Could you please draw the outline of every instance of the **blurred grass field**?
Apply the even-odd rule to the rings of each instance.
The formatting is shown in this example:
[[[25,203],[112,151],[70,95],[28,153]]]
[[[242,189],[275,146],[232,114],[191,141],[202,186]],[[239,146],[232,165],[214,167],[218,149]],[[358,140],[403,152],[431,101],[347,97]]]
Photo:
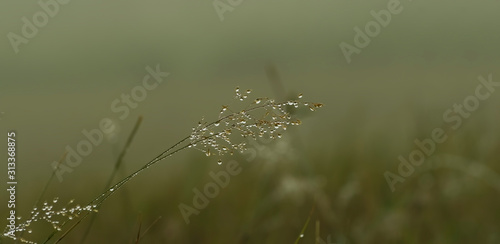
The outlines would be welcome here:
[[[249,161],[250,155],[246,153],[223,158],[226,163],[233,158],[243,168],[242,173],[231,178],[230,184],[219,193],[199,215],[190,215],[190,223],[186,225],[177,205],[184,203],[192,206],[193,188],[201,189],[210,181],[209,172],[222,170],[226,164],[217,165],[215,157],[208,158],[198,151],[187,151],[168,159],[134,179],[121,191],[108,200],[99,211],[87,243],[132,243],[138,232],[140,215],[143,229],[155,222],[140,240],[145,243],[294,243],[309,216],[311,221],[299,243],[316,243],[316,222],[320,223],[319,235],[326,244],[327,239],[335,243],[498,243],[498,192],[500,188],[499,167],[496,163],[499,155],[499,125],[492,122],[499,117],[493,105],[499,98],[494,97],[471,116],[460,129],[450,134],[450,139],[437,147],[436,152],[403,183],[396,185],[397,190],[392,193],[383,175],[386,170],[397,172],[397,156],[406,155],[414,148],[413,139],[428,137],[433,128],[441,126],[440,117],[441,111],[426,111],[424,107],[409,107],[405,104],[368,119],[371,109],[366,103],[351,106],[333,126],[324,119],[337,108],[334,103],[327,103],[323,109],[313,113],[306,113],[303,125],[293,128],[281,139],[273,142],[259,141],[248,145],[257,152],[255,159]],[[53,183],[46,198],[58,196],[62,200],[74,199],[83,204],[100,193],[113,162],[99,159],[89,161],[65,178],[64,184]],[[149,139],[148,116],[133,142],[125,160],[121,176],[152,158],[151,153],[145,153]],[[20,209],[30,209],[47,175],[37,175],[36,183],[29,181],[34,194],[21,190]],[[78,243],[86,226],[85,220],[63,243]],[[160,135],[165,145],[172,144],[175,140]],[[109,144],[98,150],[98,154],[113,148]],[[33,236],[47,236],[41,227]],[[123,134],[129,133],[131,126],[122,126]],[[167,146],[155,145],[150,151]],[[19,130],[22,149],[23,131]]]

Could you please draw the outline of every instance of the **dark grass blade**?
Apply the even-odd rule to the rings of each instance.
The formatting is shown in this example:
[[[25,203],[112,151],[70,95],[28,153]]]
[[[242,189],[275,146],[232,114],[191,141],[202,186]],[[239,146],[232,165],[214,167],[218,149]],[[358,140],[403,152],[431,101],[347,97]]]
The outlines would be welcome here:
[[[140,215],[139,216],[139,226],[136,238],[135,244],[138,244],[141,236],[142,219],[142,214]]]
[[[112,173],[111,173],[103,190],[107,190],[111,185],[121,165],[122,165],[123,159],[125,155],[135,136],[135,135],[139,128],[141,123],[142,123],[143,117],[139,116],[133,129],[129,136],[123,149],[119,155],[116,162],[115,163]],[[81,243],[83,244],[90,232],[94,222],[97,215],[96,214],[92,214],[92,216],[85,232],[80,242]]]
[[[154,222],[150,224],[140,236],[139,239],[140,239],[155,225],[161,218],[161,216],[157,216],[159,217],[154,220],[156,221],[152,221]]]

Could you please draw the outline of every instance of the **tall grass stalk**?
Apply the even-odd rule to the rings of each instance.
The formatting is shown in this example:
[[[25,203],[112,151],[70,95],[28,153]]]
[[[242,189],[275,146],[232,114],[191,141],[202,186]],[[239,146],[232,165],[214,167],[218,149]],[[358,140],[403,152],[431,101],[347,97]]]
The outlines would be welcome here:
[[[209,123],[202,119],[192,130],[191,134],[183,138],[135,171],[113,185],[108,187],[99,195],[83,207],[78,205],[70,209],[63,208],[60,212],[52,210],[52,205],[44,207],[41,213],[60,217],[65,215],[68,219],[61,221],[62,222],[44,219],[53,225],[54,231],[46,238],[45,243],[51,240],[71,222],[76,221],[73,225],[67,228],[55,242],[60,242],[85,219],[92,213],[97,212],[101,205],[127,183],[145,170],[163,160],[185,149],[192,148],[204,152],[206,156],[219,155],[219,164],[221,164],[221,155],[229,154],[233,155],[234,151],[244,152],[246,148],[246,143],[241,141],[241,137],[245,138],[249,137],[255,139],[259,137],[268,137],[272,139],[281,138],[284,131],[290,126],[300,125],[301,121],[292,117],[286,108],[304,106],[313,111],[323,106],[322,104],[301,101],[302,93],[295,99],[277,103],[274,99],[263,97],[258,97],[244,109],[237,112],[232,111],[228,106],[222,106],[218,119]],[[240,101],[248,100],[251,90],[242,91],[236,87],[235,92],[235,98]],[[20,224],[19,231],[27,227],[31,222],[23,225]],[[31,219],[28,221],[36,221],[39,219]]]

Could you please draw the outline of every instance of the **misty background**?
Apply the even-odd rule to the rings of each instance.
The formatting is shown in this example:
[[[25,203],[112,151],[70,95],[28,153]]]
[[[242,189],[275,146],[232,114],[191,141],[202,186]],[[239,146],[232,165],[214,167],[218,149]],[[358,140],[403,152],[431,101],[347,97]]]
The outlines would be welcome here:
[[[369,12],[387,9],[387,1],[244,1],[220,19],[211,1],[130,1],[110,2],[73,0],[60,8],[57,14],[26,44],[21,44],[17,55],[6,35],[11,32],[21,35],[22,17],[31,18],[42,9],[37,3],[8,0],[0,3],[0,104],[1,147],[6,149],[6,131],[14,130],[18,133],[17,164],[19,214],[28,213],[52,171],[51,163],[59,159],[68,145],[74,148],[83,137],[81,130],[97,128],[103,118],[112,119],[117,128],[116,134],[108,138],[71,173],[64,174],[64,183],[53,181],[49,195],[86,202],[99,193],[138,116],[142,115],[144,120],[126,156],[124,173],[140,167],[168,147],[187,135],[203,116],[208,121],[216,120],[222,104],[242,108],[247,104],[233,100],[234,88],[252,89],[255,96],[279,97],[266,71],[275,67],[288,98],[303,92],[304,100],[323,103],[324,107],[316,112],[302,115],[303,124],[294,129],[294,137],[300,137],[303,164],[319,165],[320,172],[310,177],[338,185],[339,189],[326,187],[325,192],[334,202],[343,185],[340,176],[374,185],[385,194],[392,194],[383,176],[384,171],[397,171],[398,155],[406,156],[414,147],[413,140],[430,136],[432,129],[443,125],[442,115],[445,111],[475,92],[479,76],[493,75],[493,80],[498,81],[500,33],[498,29],[500,1],[401,1],[402,13],[392,16],[391,22],[358,54],[353,54],[348,64],[338,44],[345,42],[353,45],[355,27],[362,28],[374,18]],[[128,184],[135,208],[128,213],[135,217],[140,210],[164,208],[160,203],[148,205],[148,201],[163,195],[168,202],[169,195],[161,190],[182,186],[187,178],[205,177],[207,168],[198,164],[215,164],[217,158],[204,158],[199,151],[189,150],[176,155]],[[471,116],[443,152],[475,160],[484,160],[488,167],[500,173],[497,156],[500,128],[498,124],[500,96],[496,90]],[[149,67],[158,66],[170,75],[122,121],[111,109],[111,102],[141,83]],[[157,215],[180,217],[175,199]],[[189,202],[191,188],[204,186],[202,179],[186,187],[184,201]],[[398,194],[410,194],[411,190],[400,184]],[[185,161],[192,161],[189,173],[182,168]],[[2,193],[0,209],[5,209],[6,194]],[[498,195],[487,194],[493,203],[498,203]],[[398,199],[397,192],[383,198]],[[297,236],[306,218],[306,214],[298,226]],[[182,223],[173,229],[191,228]],[[259,172],[250,176],[259,182]],[[499,234],[487,240],[500,241]],[[312,205],[306,205],[303,212],[308,213]],[[357,193],[369,195],[369,188]],[[2,182],[6,174],[2,165]],[[252,185],[243,184],[241,191]],[[0,150],[3,159],[7,150]],[[211,225],[209,217],[203,224]],[[335,169],[346,166],[344,172]],[[189,242],[179,237],[178,242]],[[2,210],[1,220],[7,213]]]

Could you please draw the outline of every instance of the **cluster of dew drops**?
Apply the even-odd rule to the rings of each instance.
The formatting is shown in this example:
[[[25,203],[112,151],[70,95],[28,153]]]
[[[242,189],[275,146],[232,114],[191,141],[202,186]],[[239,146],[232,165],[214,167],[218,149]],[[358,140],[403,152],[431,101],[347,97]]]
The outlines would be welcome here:
[[[273,99],[265,97],[257,97],[245,109],[236,111],[231,110],[228,105],[223,105],[220,111],[218,120],[211,123],[206,122],[203,117],[196,127],[193,127],[189,140],[188,148],[193,148],[204,152],[206,156],[219,155],[218,165],[222,164],[221,156],[227,154],[233,155],[234,151],[244,152],[246,149],[246,142],[235,142],[235,137],[239,137],[256,139],[259,137],[268,137],[271,139],[281,138],[284,131],[286,131],[288,126],[300,125],[301,121],[293,118],[287,110],[287,105],[296,108],[303,105],[313,111],[323,106],[321,103],[316,103],[304,102],[300,100],[304,95],[299,94],[296,99],[283,102],[277,102]],[[235,99],[242,101],[249,99],[252,90],[243,91],[236,87],[235,92]]]
[[[41,207],[35,206],[32,210],[29,218],[22,222],[22,218],[17,216],[17,221],[20,222],[15,228],[15,233],[26,233],[30,234],[34,231],[29,227],[36,222],[45,222],[50,224],[54,230],[58,231],[62,231],[62,225],[66,222],[74,219],[80,216],[84,212],[97,212],[97,205],[90,205],[84,206],[78,205],[74,205],[74,200],[70,200],[67,204],[58,210],[56,210],[56,206],[60,200],[56,197],[50,202],[44,202]],[[18,238],[9,234],[6,229],[3,235],[12,239],[20,241],[24,243],[36,243],[23,238]]]

